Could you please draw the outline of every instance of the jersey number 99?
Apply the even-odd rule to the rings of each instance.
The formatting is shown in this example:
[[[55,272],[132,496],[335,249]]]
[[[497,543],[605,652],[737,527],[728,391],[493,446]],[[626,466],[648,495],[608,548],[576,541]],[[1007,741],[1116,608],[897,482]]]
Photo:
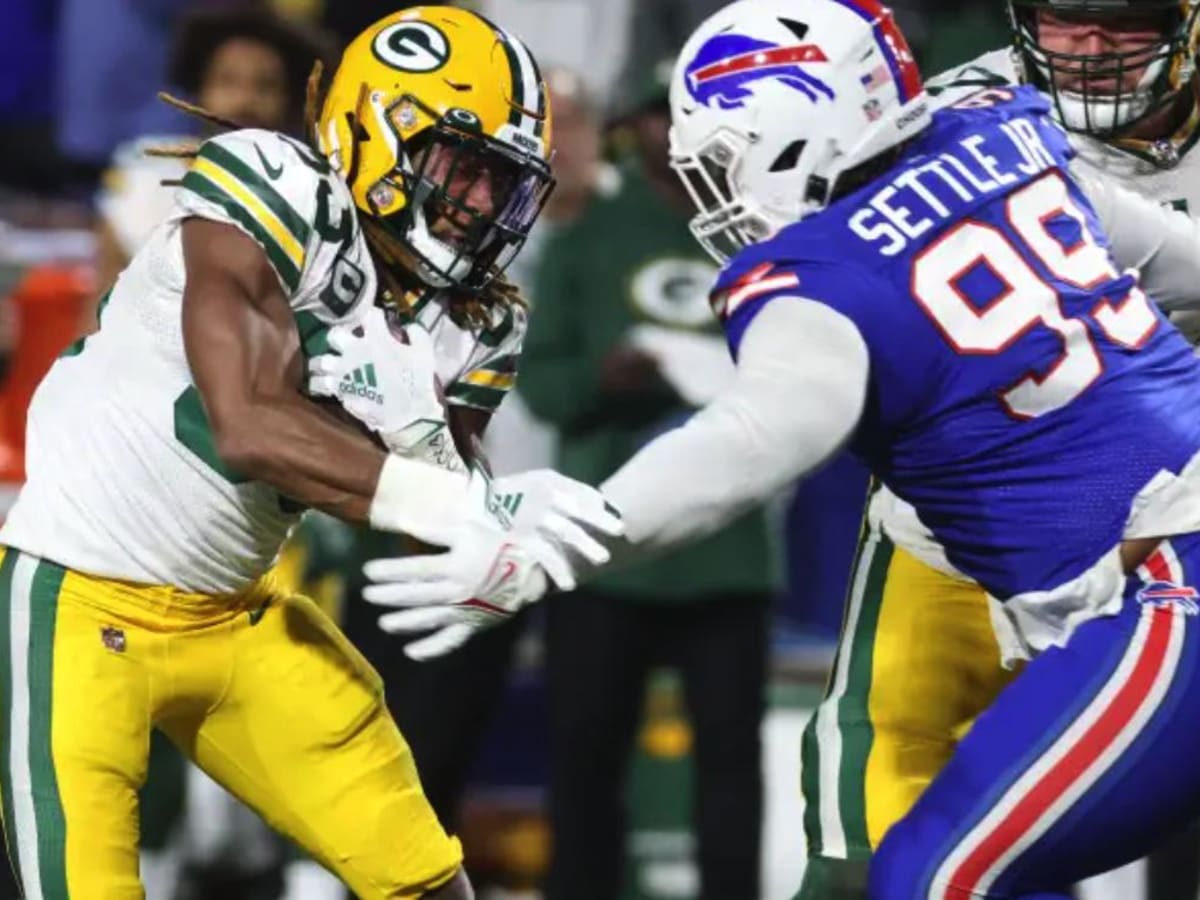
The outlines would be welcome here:
[[[1037,326],[1048,328],[1060,337],[1063,349],[1043,372],[1028,372],[999,395],[1009,414],[1020,419],[1034,418],[1065,406],[1085,391],[1103,372],[1103,365],[1095,343],[1093,326],[1116,345],[1138,350],[1154,332],[1158,319],[1136,282],[1116,298],[1101,297],[1089,312],[1093,327],[1087,320],[1065,316],[1060,295],[1027,260],[1037,259],[1056,280],[1086,291],[1120,278],[1107,253],[1089,229],[1085,215],[1071,199],[1062,175],[1052,172],[1007,197],[1006,216],[1017,236],[1016,242],[995,226],[974,220],[964,221],[922,251],[913,263],[913,296],[958,353],[966,355],[998,355]],[[963,276],[982,264],[1006,289],[986,306],[978,307],[966,297],[958,283]],[[1078,239],[1067,247],[1049,231],[1049,223],[1065,216],[1078,224]]]

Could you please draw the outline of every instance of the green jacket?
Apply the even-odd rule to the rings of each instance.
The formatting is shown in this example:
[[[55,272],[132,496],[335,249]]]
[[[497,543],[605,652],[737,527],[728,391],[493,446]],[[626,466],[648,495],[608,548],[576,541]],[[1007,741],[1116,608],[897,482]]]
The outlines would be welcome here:
[[[600,364],[610,349],[622,342],[630,328],[641,322],[720,334],[706,297],[717,271],[690,235],[685,215],[667,204],[637,172],[625,169],[617,193],[594,198],[579,220],[557,231],[545,245],[532,296],[534,305],[521,363],[518,387],[533,412],[560,429],[560,471],[583,481],[598,485],[657,434],[680,425],[694,412],[667,386],[634,397],[614,398],[599,391]],[[752,513],[716,536],[652,561],[615,572],[596,581],[596,586],[648,602],[670,602],[699,598],[721,592],[767,592],[772,586],[774,572],[762,513]]]

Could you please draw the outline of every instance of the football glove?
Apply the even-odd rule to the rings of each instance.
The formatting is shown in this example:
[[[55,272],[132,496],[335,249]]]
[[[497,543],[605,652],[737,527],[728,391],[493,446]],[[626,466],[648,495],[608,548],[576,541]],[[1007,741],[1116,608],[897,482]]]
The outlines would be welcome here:
[[[313,357],[308,363],[308,390],[310,395],[336,398],[347,411],[376,434],[390,451],[455,471],[466,472],[465,465],[454,444],[446,419],[446,410],[437,393],[433,339],[419,324],[400,331],[400,326],[392,326],[383,309],[373,306],[357,325],[337,325],[328,330],[329,353]]]
[[[552,585],[567,591],[575,586],[574,566],[579,558],[596,567],[608,561],[610,551],[588,531],[617,538],[624,530],[619,516],[595,489],[548,470],[537,470],[491,481],[481,470],[474,471],[468,489],[469,510],[446,553],[369,561],[363,570],[372,583],[362,593],[367,602],[403,609],[380,617],[379,626],[389,633],[435,632],[405,646],[405,653],[415,659],[427,659],[450,652],[479,630],[498,624],[542,597]]]

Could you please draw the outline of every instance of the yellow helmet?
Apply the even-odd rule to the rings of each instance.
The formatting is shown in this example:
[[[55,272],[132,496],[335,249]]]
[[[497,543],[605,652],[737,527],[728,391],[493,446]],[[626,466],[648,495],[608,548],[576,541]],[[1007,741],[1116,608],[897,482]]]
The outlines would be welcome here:
[[[318,147],[349,185],[357,206],[413,259],[419,277],[428,285],[479,291],[517,254],[554,183],[549,170],[550,113],[546,88],[533,57],[521,41],[473,12],[449,6],[423,6],[400,11],[371,25],[348,46],[330,83],[317,124]]]

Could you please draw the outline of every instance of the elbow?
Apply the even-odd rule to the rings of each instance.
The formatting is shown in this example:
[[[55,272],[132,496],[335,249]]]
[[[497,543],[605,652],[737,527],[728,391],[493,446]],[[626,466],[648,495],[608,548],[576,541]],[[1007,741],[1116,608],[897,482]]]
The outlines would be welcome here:
[[[262,473],[267,469],[270,460],[267,444],[261,438],[261,429],[257,428],[249,416],[214,419],[212,430],[215,454],[224,466],[244,477],[253,480],[261,480]]]

